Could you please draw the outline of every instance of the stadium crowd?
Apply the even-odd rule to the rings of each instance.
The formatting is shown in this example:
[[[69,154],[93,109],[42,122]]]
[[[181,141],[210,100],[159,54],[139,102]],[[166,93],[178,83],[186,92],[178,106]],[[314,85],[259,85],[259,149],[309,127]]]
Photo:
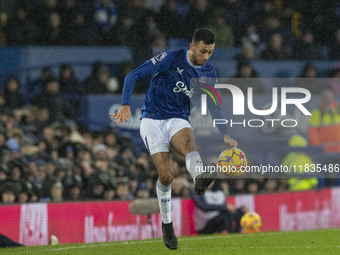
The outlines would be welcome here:
[[[63,79],[56,79],[47,67],[38,79],[34,82],[37,93],[29,103],[25,103],[25,99],[19,92],[19,81],[14,77],[9,77],[6,82],[4,91],[0,96],[0,160],[1,202],[6,203],[14,202],[79,200],[88,199],[104,199],[108,200],[119,199],[125,200],[134,198],[155,196],[155,183],[157,179],[156,170],[151,161],[147,151],[136,153],[135,145],[128,136],[118,136],[118,130],[111,128],[103,132],[92,131],[76,120],[78,106],[71,104],[78,103],[73,100],[68,100],[67,95],[71,92],[62,90]],[[221,186],[225,194],[234,194],[283,191],[289,188],[287,180],[283,179],[278,180],[266,179],[249,180],[239,179],[234,182],[222,181]],[[189,197],[194,184],[189,178],[183,160],[176,154],[174,159],[176,176],[172,185],[174,197]],[[61,68],[61,73],[65,68],[64,64]],[[42,87],[39,93],[39,83]]]
[[[245,58],[252,59],[256,57],[254,49],[261,49],[262,53],[259,58],[266,60],[286,60],[290,59],[307,60],[317,60],[322,58],[321,46],[328,46],[330,59],[339,59],[340,31],[339,2],[334,0],[303,0],[299,1],[285,0],[185,0],[163,0],[159,1],[151,0],[72,0],[16,0],[6,4],[7,8],[2,6],[0,24],[0,45],[18,46],[37,45],[55,46],[60,45],[70,46],[83,45],[89,46],[106,45],[114,45],[127,46],[133,50],[136,64],[167,49],[170,38],[182,38],[190,40],[194,30],[199,27],[208,27],[218,35],[216,45],[220,47],[230,47],[237,46],[242,47]]]
[[[125,200],[155,196],[156,171],[146,150],[136,154],[134,143],[128,137],[119,136],[117,129],[109,129],[104,132],[91,131],[77,120],[80,101],[68,99],[70,95],[120,93],[125,75],[137,64],[153,55],[168,49],[168,42],[173,38],[183,38],[187,40],[195,28],[205,26],[218,33],[217,47],[242,47],[242,54],[235,57],[239,62],[238,72],[235,77],[257,77],[249,62],[257,57],[254,52],[258,49],[262,51],[260,58],[266,60],[322,60],[321,46],[328,47],[329,59],[340,59],[340,43],[339,19],[336,15],[337,1],[301,1],[201,0],[192,1],[178,0],[162,1],[163,5],[158,10],[147,8],[144,0],[110,1],[66,0],[62,1],[50,0],[15,0],[11,11],[0,10],[0,45],[13,46],[43,45],[48,46],[76,46],[117,45],[131,47],[135,63],[121,63],[117,86],[109,87],[110,74],[108,66],[102,63],[94,63],[92,75],[83,81],[76,80],[72,66],[65,64],[61,66],[59,76],[53,74],[50,68],[44,68],[39,78],[28,85],[30,94],[22,95],[18,78],[11,76],[7,78],[0,96],[0,187],[0,201],[5,204],[44,201],[71,201],[99,199],[106,200]],[[288,179],[258,179],[254,180],[238,179],[232,182],[223,180],[221,186],[225,194],[236,194],[283,191],[289,190]],[[183,160],[175,154],[175,178],[172,184],[173,197],[190,197],[193,183],[189,178]],[[302,77],[317,78],[317,69],[309,63],[304,69]],[[331,75],[338,78],[340,72],[338,67]]]

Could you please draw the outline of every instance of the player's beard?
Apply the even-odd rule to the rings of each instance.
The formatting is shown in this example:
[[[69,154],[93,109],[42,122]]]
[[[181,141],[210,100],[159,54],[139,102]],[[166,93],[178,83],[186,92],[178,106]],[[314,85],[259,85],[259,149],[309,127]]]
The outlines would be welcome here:
[[[203,65],[201,61],[200,63],[197,58],[195,53],[194,52],[192,56],[193,62],[193,64],[196,66],[202,66]]]

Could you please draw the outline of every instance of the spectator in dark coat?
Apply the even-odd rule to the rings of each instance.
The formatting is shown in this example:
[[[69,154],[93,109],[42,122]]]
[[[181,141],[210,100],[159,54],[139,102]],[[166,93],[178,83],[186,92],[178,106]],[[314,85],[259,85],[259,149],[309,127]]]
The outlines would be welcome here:
[[[244,213],[248,212],[248,208],[245,206],[236,209],[235,207],[226,203],[226,198],[221,188],[220,182],[217,179],[211,188],[212,189],[208,189],[204,195],[198,195],[194,192],[192,192],[193,199],[195,204],[194,211],[194,218],[195,230],[200,234],[206,234],[219,233],[226,230],[228,231],[228,233],[240,232],[241,228],[240,224],[240,220]]]
[[[5,88],[3,96],[4,96],[6,103],[6,107],[10,108],[11,109],[15,109],[20,108],[24,105],[24,101],[20,93],[19,92],[19,82],[16,77],[11,76],[9,77],[8,77],[5,84]]]
[[[194,0],[193,3],[190,7],[188,12],[184,23],[186,28],[185,30],[186,32],[186,36],[192,35],[195,29],[207,26],[208,22],[209,22],[211,17],[211,13],[208,9],[208,1],[206,0]],[[192,39],[190,38],[186,38],[190,40]]]
[[[62,64],[64,65],[61,65],[59,76],[60,92],[62,95],[79,95],[84,94],[84,91],[82,86],[78,80],[76,78],[74,74],[74,71],[71,65],[67,64]]]
[[[292,54],[294,59],[301,60],[318,60],[322,59],[322,55],[320,47],[314,43],[314,34],[309,30],[305,30],[307,31],[304,31],[301,39],[294,49]]]
[[[65,40],[63,34],[61,23],[60,15],[56,12],[52,12],[49,16],[47,22],[46,29],[43,30],[41,36],[41,41],[43,45],[52,46],[62,45],[65,44]]]
[[[336,34],[336,40],[335,44],[330,47],[329,54],[329,59],[338,60],[340,60],[340,30],[339,28]]]
[[[282,45],[282,37],[279,33],[275,33],[270,36],[270,38],[267,47],[262,54],[262,59],[265,60],[274,61],[287,60],[290,58],[288,54]]]
[[[300,78],[296,79],[294,83],[294,87],[300,87],[308,89],[312,94],[320,94],[325,84],[323,84],[324,80],[322,79],[317,79],[318,75],[316,67],[311,63],[306,63],[304,67],[303,68]]]
[[[73,110],[69,103],[60,95],[59,91],[60,87],[59,83],[57,79],[54,78],[46,82],[46,91],[41,94],[34,99],[33,104],[37,106],[41,109],[47,109],[49,112],[49,122],[51,123],[57,121],[63,121],[69,118],[73,118]]]
[[[160,11],[158,15],[158,22],[160,31],[164,33],[167,38],[174,37],[181,37],[181,30],[177,28],[182,26],[182,18],[180,14],[178,12],[176,8],[177,4],[175,0],[167,0],[162,6]]]
[[[234,77],[234,78],[229,81],[231,85],[232,84],[236,85],[245,93],[247,93],[248,86],[253,88],[253,93],[256,94],[261,94],[265,93],[265,90],[262,83],[261,83],[259,79],[257,79],[258,76],[256,72],[252,66],[249,61],[247,61],[243,60],[238,63],[237,73]]]
[[[39,29],[35,25],[28,17],[27,11],[22,5],[17,5],[14,10],[14,14],[12,19],[10,19],[7,25],[8,43],[10,45],[22,46],[29,45],[33,45],[37,42],[37,38],[39,33]]]
[[[84,84],[85,92],[88,94],[104,94],[108,93],[107,85],[108,79],[109,81],[110,75],[109,70],[106,64],[99,62],[95,62],[93,65],[92,73],[90,77],[85,80]]]
[[[79,45],[90,46],[101,45],[103,42],[103,37],[102,33],[98,30],[98,28],[94,23],[92,19],[88,19],[83,11],[77,11],[75,15],[73,17],[73,21],[69,27],[68,28],[69,34],[64,36],[66,36],[66,43],[69,45]]]

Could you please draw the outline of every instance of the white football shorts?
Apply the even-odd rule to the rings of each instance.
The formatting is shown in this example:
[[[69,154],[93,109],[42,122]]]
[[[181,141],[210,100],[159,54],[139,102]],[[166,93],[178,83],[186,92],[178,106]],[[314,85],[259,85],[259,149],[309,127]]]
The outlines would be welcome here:
[[[192,128],[188,121],[180,118],[173,118],[161,120],[147,118],[143,118],[141,121],[140,130],[140,134],[143,141],[150,155],[152,155],[158,152],[169,152],[169,147],[171,139],[175,133],[185,128]]]

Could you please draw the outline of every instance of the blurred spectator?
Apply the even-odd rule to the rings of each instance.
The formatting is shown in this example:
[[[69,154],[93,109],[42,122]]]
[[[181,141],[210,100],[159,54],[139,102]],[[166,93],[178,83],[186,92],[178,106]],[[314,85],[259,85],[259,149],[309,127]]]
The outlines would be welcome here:
[[[93,174],[89,177],[88,186],[89,191],[88,198],[93,199],[103,199],[104,197],[105,184],[103,178],[102,180],[102,176],[99,174]]]
[[[24,101],[20,93],[19,92],[19,83],[18,79],[12,76],[11,76],[9,77],[8,77],[5,83],[5,88],[3,96],[4,96],[6,103],[6,107],[10,108],[11,109],[15,109],[23,107],[24,103]]]
[[[336,96],[339,96],[340,94],[340,65],[336,65],[336,67],[331,71],[330,76],[329,83],[332,87]]]
[[[300,77],[303,78],[318,78],[318,75],[316,67],[312,64],[310,63],[306,63],[303,68],[303,69],[302,73]]]
[[[252,86],[253,92],[254,94],[258,94],[265,93],[265,90],[262,83],[261,83],[260,79],[257,78],[257,74],[256,72],[248,61],[239,61],[237,69],[237,73],[233,78],[228,81],[231,84],[236,85],[245,93],[247,93],[248,88]]]
[[[152,55],[156,56],[168,50],[167,41],[164,34],[160,33],[156,34],[155,34],[152,40]]]
[[[312,30],[315,36],[315,40],[317,44],[322,44],[327,45],[333,41],[333,36],[336,31],[339,27],[339,22],[338,24],[339,17],[337,13],[338,9],[336,5],[339,1],[327,0],[320,1],[318,0],[303,1],[303,9],[300,11],[303,15],[303,24],[308,25]]]
[[[186,198],[190,197],[190,189],[189,185],[187,181],[184,177],[175,177],[173,180],[171,187],[172,193],[172,197],[177,198],[175,197],[180,198],[178,197]]]
[[[63,190],[64,188],[61,182],[55,182],[52,186],[50,190],[50,201],[53,202],[62,202],[63,200]]]
[[[182,37],[183,32],[179,29],[178,28],[183,26],[182,16],[178,13],[177,8],[177,4],[176,0],[167,0],[162,6],[159,13],[158,14],[158,23],[160,31],[165,34],[165,35],[167,39],[172,37],[173,38]]]
[[[7,26],[8,45],[22,46],[29,45],[34,45],[37,41],[39,33],[38,27],[30,20],[28,15],[27,10],[23,5],[17,4],[14,10],[13,17],[9,19]]]
[[[123,30],[127,30],[127,34],[121,34],[115,31],[115,35],[122,38],[118,38],[119,42],[121,39],[128,40],[123,45],[131,48],[133,56],[134,61],[137,65],[146,62],[144,61],[152,56],[151,44],[151,40],[155,33],[159,31],[157,25],[155,21],[155,15],[153,11],[147,9],[145,5],[145,1],[141,0],[134,0],[130,1],[127,1],[125,8],[121,12],[120,14],[123,19],[123,23],[120,23],[119,25]]]
[[[216,35],[216,46],[219,47],[233,47],[234,45],[234,37],[233,32],[231,28],[228,24],[225,23],[224,12],[223,10],[216,10],[212,15],[212,17],[210,23],[207,27]]]
[[[296,79],[294,83],[294,87],[300,87],[308,89],[312,94],[320,94],[322,90],[324,84],[322,82],[324,81],[321,79],[317,79],[318,75],[316,67],[312,64],[310,63],[306,63],[303,68],[300,78]]]
[[[0,11],[0,46],[4,46],[7,45],[7,39],[8,41],[7,35],[6,28],[8,20],[8,16],[6,12]]]
[[[31,9],[31,13],[30,17],[39,28],[42,36],[45,37],[44,32],[45,31],[47,30],[51,13],[56,12],[57,12],[57,0],[41,0],[36,2]]]
[[[1,193],[1,203],[6,204],[11,204],[15,203],[16,199],[16,192],[15,187],[13,182],[7,181],[5,183],[1,185],[2,187],[0,191]]]
[[[254,180],[250,180],[247,185],[247,193],[252,194],[256,194],[258,193],[260,189],[258,183]]]
[[[136,30],[135,28],[136,22],[133,18],[126,14],[122,14],[118,19],[114,28],[109,31],[107,36],[109,41],[114,45],[133,47],[134,45],[136,34],[135,36]]]
[[[309,30],[305,30],[303,33],[301,40],[297,44],[292,53],[293,58],[300,60],[318,60],[322,59],[322,55],[320,47],[314,43],[314,34]]]
[[[246,183],[245,179],[241,178],[243,179],[238,179],[234,180],[234,181],[231,186],[231,193],[236,195],[238,194],[242,194],[246,193]]]
[[[253,24],[249,24],[246,30],[246,33],[242,36],[241,41],[242,50],[244,47],[249,48],[254,48],[259,46],[260,42],[260,37],[257,31],[257,29],[255,25]]]
[[[245,44],[242,48],[242,50],[241,54],[237,54],[235,57],[235,60],[239,62],[246,62],[251,61],[256,59],[256,57],[255,48],[249,44]]]
[[[200,234],[206,234],[219,233],[226,230],[230,233],[240,232],[241,229],[240,222],[241,217],[249,210],[244,206],[236,209],[235,207],[226,203],[226,199],[224,194],[221,188],[219,181],[215,181],[207,191],[204,195],[197,195],[193,190],[192,195],[195,204],[194,209],[194,218],[195,230]]]
[[[285,50],[282,45],[282,37],[280,34],[276,33],[275,33],[271,35],[268,42],[267,47],[262,54],[262,58],[263,60],[276,61],[283,60],[287,60],[290,58],[288,54]]]
[[[109,81],[110,75],[109,70],[106,64],[99,62],[95,62],[93,65],[92,72],[91,76],[87,78],[84,82],[84,87],[86,94],[104,94],[108,93],[107,85],[108,79]]]
[[[315,146],[324,146],[324,150],[327,152],[340,152],[340,142],[338,134],[338,125],[340,124],[339,115],[339,106],[337,101],[336,101],[334,92],[331,86],[324,86],[322,92],[318,108],[314,109],[309,119],[309,126],[308,131],[309,141],[310,145]]]
[[[114,26],[117,20],[117,11],[115,5],[112,0],[96,0],[95,5],[95,10],[94,14],[96,23],[98,24],[103,31],[107,31]]]
[[[237,74],[233,77],[236,78],[256,78],[258,77],[256,72],[251,65],[250,62],[246,61],[241,61],[238,63]],[[257,88],[260,90],[261,90],[261,88]]]
[[[336,34],[336,40],[335,44],[332,44],[329,51],[329,59],[336,60],[340,60],[340,28],[339,28]]]
[[[265,26],[264,22],[265,23],[269,17],[277,15],[277,11],[276,11],[274,2],[270,0],[265,0],[262,5],[261,7],[262,7],[260,11],[256,16],[255,19],[257,25],[261,27],[263,27]]]
[[[117,184],[116,193],[116,197],[120,200],[132,200],[133,198],[132,193],[131,195],[129,184],[126,182],[120,182]]]
[[[47,109],[49,113],[49,122],[62,121],[68,118],[73,118],[73,110],[68,102],[60,95],[59,90],[60,86],[58,81],[54,78],[46,82],[46,91],[38,96],[34,99],[33,104],[37,106],[41,109]]]
[[[284,157],[282,161],[282,165],[288,167],[295,166],[298,174],[301,174],[301,177],[289,178],[289,191],[309,190],[318,187],[318,179],[314,177],[315,178],[306,178],[306,174],[308,177],[309,171],[304,173],[304,169],[312,169],[312,165],[316,165],[315,164],[307,153],[303,152],[297,152],[291,151]],[[288,142],[289,147],[294,148],[305,148],[308,146],[308,142],[305,138],[300,135],[295,134],[291,137]],[[302,169],[298,166],[303,166],[303,169]],[[294,171],[292,174],[296,173]]]
[[[184,22],[185,28],[185,35],[189,41],[190,39],[191,41],[191,36],[197,28],[206,27],[211,17],[211,13],[208,9],[208,1],[206,0],[193,0],[191,4],[189,10],[187,14]]]
[[[156,19],[156,15],[152,10],[146,9],[145,8],[145,13],[140,24],[144,24],[144,28],[137,28],[142,31],[145,29],[145,33],[144,34],[145,40],[139,41],[142,42],[146,42],[149,44],[153,37],[157,36],[158,34],[163,33],[159,30],[158,25]]]
[[[18,195],[18,202],[21,203],[26,203],[30,202],[31,197],[33,193],[33,185],[28,181],[23,181],[25,180],[21,181],[21,189]]]
[[[40,74],[38,78],[29,84],[28,83],[29,89],[28,87],[29,93],[29,97],[30,101],[36,97],[38,95],[44,92],[45,90],[45,88],[46,82],[54,78],[54,75],[50,67],[48,66],[44,66],[46,67],[43,67]]]
[[[78,185],[74,185],[70,187],[69,186],[68,194],[69,192],[68,198],[69,200],[74,201],[78,201],[82,199],[82,192],[81,187],[77,186]]]
[[[73,17],[73,21],[69,27],[68,28],[69,33],[66,35],[67,44],[70,45],[76,45],[91,46],[102,45],[103,43],[103,36],[100,32],[97,27],[92,20],[93,19],[87,18],[87,17],[84,12],[79,10],[76,13]]]
[[[272,193],[277,192],[278,185],[278,181],[275,179],[267,179],[264,185],[264,187],[262,191],[263,192],[268,193]]]
[[[58,12],[51,12],[47,20],[47,24],[41,34],[41,38],[40,40],[42,45],[51,46],[64,45],[65,41],[61,25],[61,20],[59,15]]]
[[[291,32],[291,30],[290,26],[283,24],[278,15],[271,15],[264,19],[265,23],[262,29],[262,39],[265,43],[269,41],[272,34],[280,34],[282,37],[282,43],[285,48],[291,48],[293,44],[294,46],[295,40],[295,38]]]
[[[150,196],[150,190],[149,186],[145,183],[140,183],[137,188],[136,193],[136,197],[139,198],[149,198]]]
[[[243,1],[239,0],[226,0],[224,4],[225,14],[225,23],[232,27],[233,33],[234,31],[235,44],[238,45],[242,36],[245,32],[246,28],[246,24],[250,23],[249,22],[249,20],[253,15],[253,11],[251,8],[247,8],[247,4]],[[248,5],[251,6],[250,2]]]
[[[62,64],[60,68],[59,78],[60,90],[60,94],[65,95],[80,95],[84,94],[84,92],[83,88],[79,82],[76,78],[74,74],[74,71],[71,65],[67,64]]]
[[[78,5],[78,1],[76,0],[61,0],[63,1],[58,1],[58,12],[60,16],[61,22],[61,28],[65,36],[70,32],[69,30],[70,26],[72,26],[74,22],[74,18],[77,12],[80,7]]]
[[[110,185],[106,187],[104,191],[104,199],[107,201],[111,201],[115,199],[116,191],[115,192],[115,187],[111,185]]]
[[[5,104],[6,106],[6,101],[5,99],[2,91],[0,91],[0,112],[4,112],[6,108]]]

